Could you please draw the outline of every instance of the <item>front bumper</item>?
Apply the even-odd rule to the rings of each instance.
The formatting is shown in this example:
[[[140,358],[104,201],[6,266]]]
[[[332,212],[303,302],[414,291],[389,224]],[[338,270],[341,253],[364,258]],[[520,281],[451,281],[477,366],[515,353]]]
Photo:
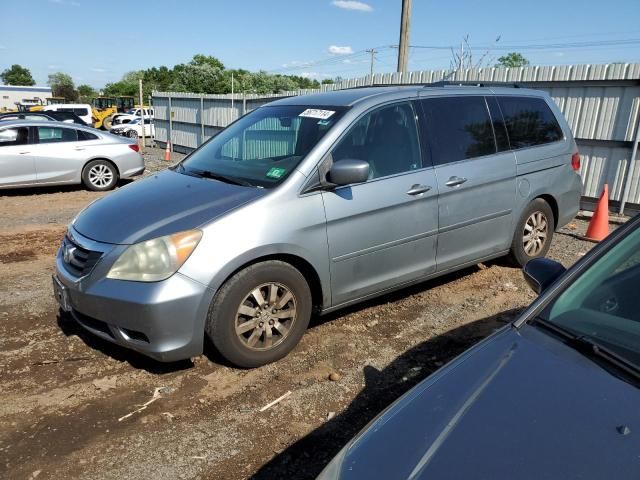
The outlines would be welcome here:
[[[203,348],[204,324],[213,292],[205,286],[177,272],[165,281],[149,283],[106,279],[107,266],[99,264],[113,256],[107,251],[89,274],[79,278],[70,273],[65,265],[61,250],[56,257],[56,277],[66,291],[71,315],[84,329],[103,339],[136,351],[159,361],[168,362],[185,359],[202,354]]]

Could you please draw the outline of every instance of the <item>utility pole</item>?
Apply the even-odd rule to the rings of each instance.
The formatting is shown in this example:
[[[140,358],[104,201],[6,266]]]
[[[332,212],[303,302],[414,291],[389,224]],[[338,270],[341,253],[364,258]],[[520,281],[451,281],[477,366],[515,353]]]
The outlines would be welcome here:
[[[374,81],[374,66],[375,56],[378,52],[377,50],[373,49],[369,49],[365,52],[370,53],[371,57],[370,64],[370,84],[373,85]]]
[[[411,10],[411,0],[402,0],[402,7],[399,44],[398,58],[397,71],[401,73],[407,73],[408,57],[409,37]]]
[[[142,79],[139,79],[139,89],[140,109],[141,107],[140,113],[141,115],[140,120],[141,126],[142,146],[143,152],[146,147],[146,134],[144,110],[143,93],[143,86]]]
[[[236,118],[235,114],[234,105],[234,74],[235,73],[231,72],[231,102],[232,118],[232,122]]]

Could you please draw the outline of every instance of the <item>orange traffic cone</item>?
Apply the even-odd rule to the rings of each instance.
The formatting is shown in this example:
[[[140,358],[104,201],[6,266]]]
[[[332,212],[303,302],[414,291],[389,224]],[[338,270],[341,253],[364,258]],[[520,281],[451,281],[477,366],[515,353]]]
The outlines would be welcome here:
[[[607,237],[609,233],[608,202],[608,184],[605,184],[594,213],[588,227],[585,237],[586,239],[594,241],[600,241]]]
[[[167,142],[166,145],[165,153],[164,157],[164,161],[170,161],[171,159],[171,153],[170,146],[170,142]]]

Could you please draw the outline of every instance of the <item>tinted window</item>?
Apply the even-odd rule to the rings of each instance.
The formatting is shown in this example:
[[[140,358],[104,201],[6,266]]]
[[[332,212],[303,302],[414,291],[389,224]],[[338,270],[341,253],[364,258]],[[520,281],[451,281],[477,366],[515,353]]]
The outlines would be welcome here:
[[[548,105],[542,98],[526,97],[497,97],[507,128],[511,148],[518,149],[557,141],[563,139],[563,133],[556,119]]]
[[[376,178],[418,169],[422,166],[414,111],[410,103],[402,103],[383,107],[367,114],[356,122],[345,137],[343,137],[332,153],[333,162],[343,159],[357,159],[367,161],[370,165],[370,178]]]
[[[62,128],[54,127],[37,127],[39,140],[39,143],[51,143],[68,142],[77,141],[77,135],[75,129]]]
[[[430,98],[422,101],[427,119],[426,131],[432,154],[434,164],[438,165],[496,153],[496,146],[493,131],[485,100],[483,96],[460,96],[458,97]]]
[[[28,143],[28,127],[20,127],[18,128],[9,128],[0,130],[0,147],[5,146],[12,146],[23,145]]]
[[[80,130],[77,130],[77,134],[79,142],[80,141],[93,140],[97,140],[98,138],[97,136],[91,133]]]
[[[496,97],[486,97],[487,103],[491,117],[497,146],[499,152],[506,151],[510,149],[507,132],[499,106]]]

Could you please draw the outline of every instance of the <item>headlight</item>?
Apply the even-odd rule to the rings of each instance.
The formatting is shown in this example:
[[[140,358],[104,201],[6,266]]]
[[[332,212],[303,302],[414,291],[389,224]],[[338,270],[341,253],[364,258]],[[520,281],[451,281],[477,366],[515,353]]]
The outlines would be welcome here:
[[[130,246],[124,251],[109,271],[107,278],[125,280],[148,282],[161,281],[171,276],[184,264],[198,244],[202,236],[202,232],[198,230],[190,230],[141,242]]]

